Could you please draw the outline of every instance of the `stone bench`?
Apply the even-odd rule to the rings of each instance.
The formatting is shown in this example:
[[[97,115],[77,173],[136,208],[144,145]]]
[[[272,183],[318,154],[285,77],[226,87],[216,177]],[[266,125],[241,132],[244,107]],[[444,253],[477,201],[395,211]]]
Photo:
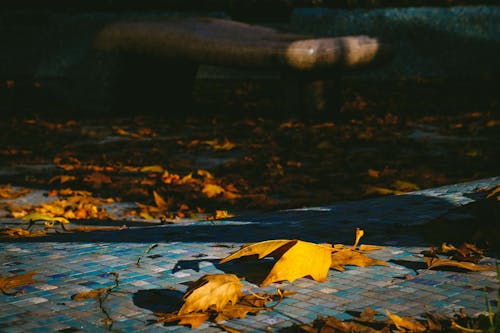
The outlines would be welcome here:
[[[300,111],[321,110],[327,108],[325,96],[339,90],[337,85],[342,72],[379,64],[390,58],[391,50],[390,46],[367,36],[351,36],[332,38],[324,38],[281,32],[271,28],[216,18],[170,18],[160,21],[137,21],[113,23],[104,27],[97,35],[94,41],[94,49],[120,56],[119,64],[114,86],[118,108],[137,109],[136,112],[148,112],[145,108],[163,109],[172,106],[188,105],[190,100],[195,77],[199,64],[254,69],[266,69],[279,71],[284,82],[285,98],[290,111]]]

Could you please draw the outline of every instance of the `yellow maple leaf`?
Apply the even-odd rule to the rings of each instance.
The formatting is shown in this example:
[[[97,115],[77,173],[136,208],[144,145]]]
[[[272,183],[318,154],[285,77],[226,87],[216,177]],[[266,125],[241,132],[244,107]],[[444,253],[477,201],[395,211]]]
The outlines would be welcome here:
[[[218,311],[222,309],[228,303],[236,304],[239,298],[243,294],[241,290],[242,286],[241,282],[237,276],[233,274],[214,274],[212,275],[205,275],[190,285],[183,297],[184,304],[183,305],[178,312],[178,315],[182,315],[194,312],[203,312],[213,306]]]
[[[256,255],[261,259],[267,256],[271,256],[275,258],[279,258],[267,276],[261,284],[261,286],[265,286],[271,283],[286,280],[292,282],[299,278],[306,277],[311,277],[313,280],[321,282],[326,280],[331,261],[331,255],[333,248],[328,244],[318,244],[297,240],[270,240],[245,246],[238,251],[225,258],[219,262],[222,263],[245,256]]]

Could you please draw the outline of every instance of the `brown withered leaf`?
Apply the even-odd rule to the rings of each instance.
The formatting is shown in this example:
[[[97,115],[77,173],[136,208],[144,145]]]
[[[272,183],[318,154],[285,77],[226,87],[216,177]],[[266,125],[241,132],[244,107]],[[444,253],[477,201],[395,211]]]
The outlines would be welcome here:
[[[212,275],[205,275],[190,285],[183,297],[184,304],[183,305],[178,312],[178,315],[182,315],[194,312],[202,312],[207,310],[213,306],[218,312],[228,303],[236,304],[238,300],[243,294],[241,290],[242,285],[238,277],[233,274],[214,274]]]
[[[479,265],[469,262],[463,262],[445,258],[427,257],[423,257],[426,262],[428,269],[432,269],[438,267],[453,267],[460,268],[472,271],[481,271],[492,270],[495,268],[490,265]]]
[[[345,270],[344,266],[349,265],[364,267],[378,265],[388,266],[387,262],[372,258],[362,253],[363,252],[377,250],[384,247],[373,245],[366,245],[362,244],[358,247],[359,242],[364,235],[364,230],[356,227],[355,236],[355,241],[353,245],[349,247],[341,244],[335,244],[332,255],[332,260],[330,268],[340,271],[344,271]]]
[[[107,292],[112,288],[108,287],[102,287],[104,288],[100,288],[88,291],[78,293],[72,296],[72,300],[78,301],[97,298],[102,294]]]
[[[260,286],[265,286],[271,283],[286,280],[292,282],[299,278],[305,277],[309,277],[316,281],[322,282],[326,280],[331,261],[331,255],[333,248],[328,244],[318,244],[297,240],[270,240],[243,246],[240,250],[221,260],[220,263],[224,263],[234,259],[253,255],[257,255],[259,259],[269,256],[274,257],[277,261],[268,275],[262,282]]]
[[[181,312],[182,308],[177,312],[165,314],[166,313],[155,313],[158,322],[169,323],[177,322],[181,325],[188,325],[194,328],[198,327],[203,321],[210,319],[216,323],[235,318],[244,318],[248,314],[256,314],[262,310],[271,310],[279,304],[283,298],[294,292],[288,292],[278,289],[276,293],[268,294],[261,293],[243,294],[240,289],[238,298],[229,300],[230,297],[226,297],[226,301],[224,306],[220,307],[221,303],[217,304],[210,302],[205,304],[211,304],[204,310],[200,310],[206,306],[201,307],[197,306],[194,312]],[[229,278],[230,283],[236,282],[233,274],[218,274],[221,279]],[[208,276],[206,276],[192,284],[196,286],[201,281],[202,287]],[[183,298],[189,295],[190,291],[189,288]],[[267,305],[273,301],[272,307]],[[205,290],[204,293],[209,292],[209,290]],[[210,277],[215,277],[215,274]]]
[[[28,272],[28,273],[20,275],[16,275],[9,277],[5,277],[1,275],[0,276],[0,291],[4,294],[8,294],[10,295],[8,291],[12,289],[39,282],[40,281],[33,280],[33,275],[37,274],[37,272]]]
[[[365,267],[377,265],[388,266],[388,263],[382,260],[372,258],[366,255],[351,249],[345,249],[332,253],[332,257],[331,268],[339,271],[343,271],[346,269],[342,266],[350,265],[362,267]]]
[[[426,326],[419,322],[415,321],[410,318],[401,317],[395,314],[392,314],[389,310],[385,310],[387,315],[398,329],[403,331],[418,332],[423,332],[427,331],[427,330]]]
[[[166,323],[172,323],[176,322],[180,325],[188,325],[192,328],[196,328],[202,324],[202,323],[210,318],[210,314],[203,312],[196,312],[180,315],[176,313],[154,313],[157,317],[157,322]]]

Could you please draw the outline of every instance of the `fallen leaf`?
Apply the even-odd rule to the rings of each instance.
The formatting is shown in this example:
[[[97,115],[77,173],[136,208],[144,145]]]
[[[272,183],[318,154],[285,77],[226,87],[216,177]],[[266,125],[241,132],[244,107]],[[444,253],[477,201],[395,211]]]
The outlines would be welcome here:
[[[444,258],[424,257],[424,261],[425,260],[429,270],[438,267],[455,267],[464,269],[472,271],[480,271],[493,270],[495,267],[488,265],[477,265],[473,263],[469,262],[462,262]]]
[[[176,313],[166,313],[168,314],[160,313],[154,313],[158,317],[157,322],[165,323],[169,323],[178,322],[179,325],[188,325],[192,328],[196,328],[202,324],[202,323],[210,318],[210,314],[206,313],[202,313],[194,312],[196,313],[191,313],[180,315]]]
[[[233,274],[215,274],[211,275],[205,275],[190,285],[183,297],[184,304],[183,305],[178,312],[178,315],[182,315],[194,312],[201,312],[205,311],[213,305],[218,312],[228,303],[236,304],[239,298],[243,294],[241,290],[242,285],[238,277]]]
[[[214,214],[214,215],[209,216],[208,215],[207,220],[213,220],[229,218],[234,217],[234,215],[229,213],[227,210],[216,210]]]
[[[377,265],[388,266],[388,263],[382,260],[375,259],[351,249],[344,249],[339,251],[332,253],[331,258],[332,256],[331,268],[341,271],[343,271],[346,269],[342,266],[350,265],[362,267],[365,267]]]
[[[145,173],[162,173],[165,171],[163,167],[160,165],[148,165],[150,166],[146,166],[139,168],[140,172]]]
[[[37,274],[37,272],[31,272],[24,274],[20,275],[16,275],[9,277],[5,277],[1,275],[0,276],[0,291],[5,294],[8,294],[8,291],[12,289],[39,282],[40,281],[33,280],[33,275]]]
[[[321,282],[326,280],[331,261],[331,255],[333,248],[328,244],[318,244],[296,240],[271,240],[243,246],[240,250],[221,260],[220,263],[224,263],[244,256],[257,255],[259,259],[269,256],[279,258],[265,279],[262,281],[261,286],[265,286],[271,283],[286,280],[292,282],[299,278],[306,277],[311,277],[313,280]]]
[[[386,310],[387,315],[392,321],[399,330],[414,332],[423,332],[427,331],[427,328],[422,324],[416,321],[413,321],[409,318],[404,318],[392,313],[388,310]]]
[[[32,232],[29,230],[21,228],[15,227],[11,227],[13,228],[9,228],[1,229],[0,232],[1,235],[13,238],[22,237],[34,237],[45,236],[46,234],[47,233],[43,230]]]
[[[154,200],[156,205],[158,208],[166,211],[170,208],[171,204],[171,200],[167,201],[155,191],[153,191]]]
[[[356,228],[355,233],[355,241],[351,249],[354,250],[355,250],[358,245],[360,240],[364,235],[364,230],[360,229],[361,228]]]
[[[78,293],[72,296],[72,300],[79,301],[84,300],[97,298],[102,294],[110,290],[110,288],[108,287],[104,287],[102,288],[96,289],[88,291]]]
[[[221,187],[221,186],[214,184],[205,184],[202,190],[202,193],[206,195],[208,198],[212,198],[224,192],[224,188]]]
[[[0,198],[5,199],[14,199],[24,195],[30,192],[30,190],[26,188],[22,188],[18,190],[13,189],[11,185],[0,185]]]

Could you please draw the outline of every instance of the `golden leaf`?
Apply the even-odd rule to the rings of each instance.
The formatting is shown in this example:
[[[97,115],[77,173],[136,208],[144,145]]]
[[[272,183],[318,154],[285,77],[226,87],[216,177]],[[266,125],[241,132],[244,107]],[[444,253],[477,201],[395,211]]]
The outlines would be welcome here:
[[[417,332],[425,332],[427,329],[424,325],[418,322],[414,321],[413,321],[409,318],[404,318],[397,315],[393,314],[388,310],[386,310],[387,315],[393,322],[397,328],[397,329],[406,331]]]
[[[33,275],[37,274],[37,272],[30,272],[25,274],[12,276],[13,277],[4,277],[0,274],[0,291],[3,293],[7,293],[8,290],[27,285],[36,283],[39,281],[33,280]]]
[[[388,263],[384,261],[372,258],[364,254],[358,252],[351,249],[344,249],[333,253],[331,256],[332,257],[331,268],[341,271],[345,270],[343,266],[348,265],[363,267],[378,265],[388,266]]]
[[[101,288],[88,291],[82,292],[76,294],[71,297],[73,300],[78,301],[84,300],[97,298],[102,294],[106,292],[111,289],[108,287],[105,287]]]
[[[190,313],[181,315],[174,313],[162,314],[164,313],[156,313],[157,317],[157,322],[167,323],[178,322],[179,325],[188,325],[192,328],[196,328],[199,326],[211,316],[207,313],[202,313],[196,312],[194,313]]]
[[[224,192],[224,188],[221,187],[221,186],[214,184],[205,184],[202,190],[202,193],[206,195],[209,198],[211,198],[216,196]]]
[[[238,277],[233,274],[214,274],[212,275],[205,275],[190,285],[183,297],[184,303],[178,312],[178,315],[182,315],[194,312],[201,312],[206,311],[209,307],[214,306],[217,311],[221,310],[228,303],[236,304],[239,298],[243,294],[241,290],[242,285]]]
[[[207,220],[214,220],[228,218],[234,217],[234,215],[229,213],[227,210],[216,210],[214,215],[210,216],[207,217]]]
[[[244,246],[238,251],[220,261],[221,264],[231,260],[250,255],[258,255],[259,260],[267,256],[279,258],[268,275],[260,285],[265,286],[273,282],[287,280],[292,282],[299,278],[306,277],[311,277],[313,280],[321,282],[326,280],[331,261],[331,255],[333,248],[328,244],[323,245],[296,240],[271,240]]]
[[[444,258],[428,257],[423,257],[427,264],[428,269],[439,267],[454,267],[461,268],[472,271],[480,271],[493,270],[495,267],[488,265],[477,265],[473,263],[469,262],[462,262]]]
[[[214,179],[214,177],[209,171],[201,169],[198,169],[197,172],[198,175],[206,179]]]

